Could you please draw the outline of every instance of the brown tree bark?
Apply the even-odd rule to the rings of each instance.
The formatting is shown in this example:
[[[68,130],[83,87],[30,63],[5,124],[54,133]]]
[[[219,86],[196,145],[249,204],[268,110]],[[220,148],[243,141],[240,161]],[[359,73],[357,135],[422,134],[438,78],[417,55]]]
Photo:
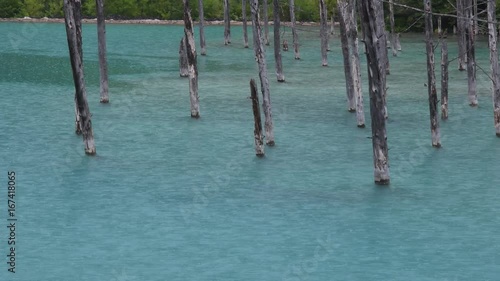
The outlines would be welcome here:
[[[193,31],[193,23],[191,15],[191,11],[189,7],[189,0],[183,0],[184,8],[184,30],[188,63],[189,81],[190,100],[191,106],[191,118],[199,118],[200,116],[199,106],[198,85],[197,53],[196,53],[194,36]]]
[[[259,15],[259,4],[258,0],[250,0],[251,11],[253,28],[254,50],[256,59],[259,69],[259,76],[261,84],[261,90],[263,98],[263,103],[262,105],[265,117],[265,132],[266,144],[273,147],[275,143],[274,136],[271,101],[269,83],[267,69],[267,65],[263,41]]]
[[[385,185],[390,183],[388,152],[386,129],[385,107],[384,96],[384,83],[382,76],[385,72],[385,67],[384,54],[387,50],[382,49],[386,46],[385,39],[383,26],[380,15],[382,7],[381,2],[375,1],[360,1],[361,24],[365,40],[369,82],[370,103],[370,107],[372,134],[373,158],[374,168],[374,177],[375,183]]]
[[[67,38],[70,58],[76,95],[77,112],[80,119],[81,126],[85,150],[85,154],[92,155],[96,153],[90,112],[87,100],[84,76],[83,67],[83,55],[81,45],[81,0],[64,0],[63,5]]]
[[[108,71],[106,53],[106,30],[105,26],[104,5],[104,0],[96,0],[97,27],[98,33],[98,47],[100,70],[100,103],[109,103]]]
[[[254,119],[254,139],[255,145],[256,155],[261,157],[264,156],[264,144],[263,140],[264,138],[262,132],[262,126],[258,95],[257,92],[257,88],[255,80],[251,79],[250,83],[251,93],[252,106]]]
[[[494,122],[496,134],[497,137],[500,137],[500,74],[498,58],[497,37],[498,39],[496,29],[497,23],[495,11],[496,11],[496,4],[495,0],[488,0],[487,6],[488,14],[489,45],[490,53],[491,79],[492,77],[492,90],[494,110]]]
[[[202,56],[206,55],[206,44],[204,30],[204,15],[203,0],[198,0],[199,21],[200,44],[200,53]]]
[[[430,113],[431,132],[432,138],[432,146],[437,147],[441,147],[440,138],[440,133],[437,104],[438,104],[436,85],[434,51],[433,34],[432,11],[431,4],[431,0],[423,0],[424,5],[425,17],[425,28],[426,44],[427,62],[428,84],[427,82],[428,89],[428,93]]]
[[[281,40],[280,39],[280,29],[279,0],[273,0],[273,10],[274,24],[273,29],[274,27],[274,49],[275,63],[277,79],[278,82],[285,82],[285,77],[283,73],[283,69],[281,52],[280,45]]]

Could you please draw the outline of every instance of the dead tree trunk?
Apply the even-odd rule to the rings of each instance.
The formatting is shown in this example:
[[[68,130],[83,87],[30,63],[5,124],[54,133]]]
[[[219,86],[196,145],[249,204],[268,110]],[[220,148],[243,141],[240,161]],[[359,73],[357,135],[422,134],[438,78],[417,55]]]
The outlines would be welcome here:
[[[438,33],[440,37],[442,34],[442,29],[441,20],[441,16],[439,16],[438,19]]]
[[[82,122],[79,111],[78,107],[78,103],[76,95],[76,92],[75,95],[74,99],[75,105],[75,132],[77,135],[81,135],[82,133]]]
[[[402,49],[400,41],[400,33],[397,33],[396,36],[396,47],[398,51],[402,51]]]
[[[273,25],[274,31],[274,47],[275,63],[277,79],[278,82],[283,82],[285,81],[285,77],[283,73],[282,59],[280,45],[281,40],[280,39],[280,17],[279,12],[280,8],[279,4],[279,0],[273,0],[273,7],[274,27]]]
[[[447,43],[446,34],[442,34],[441,39],[441,118],[444,120],[448,119],[448,50]]]
[[[76,94],[77,112],[80,118],[83,138],[86,154],[93,155],[96,153],[90,112],[87,100],[83,68],[83,54],[81,48],[81,0],[64,0],[63,5],[67,38],[70,57]]]
[[[350,59],[349,44],[347,34],[346,19],[347,15],[347,3],[343,0],[338,0],[339,17],[340,29],[341,47],[344,60],[344,67],[346,86],[346,90],[348,105],[348,112],[356,112],[356,101],[354,93],[354,88],[352,72],[351,64]]]
[[[393,55],[393,56],[397,56],[398,54],[396,43],[395,25],[394,14],[394,7],[393,0],[389,0],[390,16],[391,39],[391,47]]]
[[[227,45],[231,43],[230,28],[230,7],[229,0],[224,0],[224,44]]]
[[[250,83],[252,104],[254,120],[254,139],[255,145],[256,155],[260,157],[264,156],[264,143],[263,141],[264,137],[262,133],[262,126],[258,95],[256,83],[254,79],[251,79]]]
[[[319,0],[320,16],[320,30],[321,44],[322,66],[328,66],[328,65],[327,53],[328,49],[327,18],[327,8],[325,2],[325,0]]]
[[[363,100],[363,96],[361,84],[361,71],[359,53],[358,32],[357,28],[356,11],[356,0],[350,0],[349,6],[350,10],[348,14],[347,28],[348,32],[348,36],[351,48],[352,75],[353,79],[354,94],[355,98],[356,104],[357,126],[361,128],[365,128],[365,121]]]
[[[244,48],[248,48],[249,46],[248,42],[247,23],[247,15],[246,10],[247,2],[246,0],[242,0],[242,16],[243,26],[244,44]]]
[[[331,17],[331,21],[330,32],[332,39],[335,35],[335,30],[334,25],[335,25],[334,21],[335,9],[333,9]]]
[[[437,147],[441,147],[440,139],[440,135],[438,113],[437,105],[438,103],[436,86],[434,54],[433,33],[432,15],[431,0],[424,0],[425,22],[426,50],[427,55],[428,89],[428,93],[430,113],[430,117],[432,140],[432,146]]]
[[[197,53],[196,53],[194,36],[193,31],[193,23],[191,15],[191,11],[189,7],[189,0],[183,0],[184,8],[184,28],[186,47],[188,64],[189,80],[190,101],[191,105],[191,118],[200,118],[199,106],[198,85]]]
[[[478,18],[478,4],[477,0],[475,0],[473,1],[474,17],[473,15],[474,21],[474,35],[478,35],[479,31]]]
[[[467,19],[466,24],[467,22],[466,31],[465,29],[467,48],[467,63],[468,85],[468,89],[469,105],[473,107],[478,105],[476,85],[476,75],[475,52],[475,42],[472,17],[472,7],[467,7],[466,11]]]
[[[98,33],[98,47],[100,70],[100,103],[109,103],[108,84],[108,74],[106,52],[106,37],[104,9],[104,0],[96,0],[97,27]]]
[[[497,39],[497,34],[496,29],[497,23],[495,11],[496,11],[496,4],[495,0],[488,0],[487,6],[488,12],[488,21],[489,39],[490,59],[491,71],[492,85],[492,89],[494,109],[494,123],[497,137],[500,137],[500,74],[498,58]]]
[[[465,25],[465,15],[464,10],[466,5],[464,0],[457,0],[457,22],[458,56],[458,65],[459,63],[458,69],[463,72],[466,68],[467,53],[466,48],[466,43],[465,32],[466,34]]]
[[[254,50],[256,58],[257,63],[259,68],[259,76],[261,84],[261,90],[263,98],[263,103],[262,105],[265,117],[265,130],[266,144],[273,147],[275,143],[274,138],[271,101],[266,59],[265,54],[265,50],[263,44],[262,33],[260,24],[259,13],[259,4],[258,0],[250,0],[252,19],[253,28]]]
[[[375,1],[360,1],[361,24],[365,39],[369,81],[370,107],[372,134],[372,138],[374,171],[374,179],[376,184],[389,184],[390,180],[386,127],[384,95],[384,83],[382,76],[385,71],[384,59],[384,54],[385,40],[383,25],[380,21],[379,13],[382,8],[381,2]]]
[[[296,28],[295,9],[294,0],[290,0],[289,4],[290,12],[290,16],[292,28],[293,43],[294,49],[294,55],[296,60],[299,60],[300,58],[299,45],[298,36]]]
[[[187,55],[186,40],[185,36],[180,40],[179,53],[179,63],[180,77],[187,77],[189,76],[188,63]]]
[[[198,2],[199,18],[199,23],[200,43],[200,53],[202,56],[206,55],[206,46],[204,30],[204,15],[203,0],[199,0]]]
[[[263,0],[263,11],[264,29],[264,41],[265,45],[270,45],[269,36],[269,30],[268,26],[269,22],[268,15],[268,0]]]

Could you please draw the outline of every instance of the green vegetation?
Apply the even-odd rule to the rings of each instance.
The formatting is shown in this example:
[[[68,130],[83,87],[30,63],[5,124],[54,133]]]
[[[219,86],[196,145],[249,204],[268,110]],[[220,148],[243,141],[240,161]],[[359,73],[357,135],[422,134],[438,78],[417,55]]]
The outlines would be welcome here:
[[[182,19],[182,2],[178,0],[105,0],[106,17],[116,19],[154,19],[175,20]],[[0,0],[0,17],[4,18],[29,16],[34,18],[49,17],[62,18],[62,0]],[[421,12],[395,5],[395,17],[397,29],[402,32],[414,23],[412,30],[421,30],[423,26],[423,20],[417,21],[421,16]],[[319,16],[318,0],[295,0],[297,21],[319,21]],[[205,16],[207,20],[221,20],[223,16],[223,0],[204,0]],[[455,3],[455,0],[433,0],[433,12],[454,14],[454,8],[451,3]],[[95,0],[83,0],[83,17],[95,18]],[[241,0],[230,0],[231,5],[231,18],[238,21],[241,17]],[[394,2],[414,7],[421,8],[422,0],[395,0]],[[288,6],[288,0],[281,0],[281,13],[285,21],[289,19]],[[198,18],[198,0],[192,0],[191,4],[194,18]],[[450,28],[455,22],[455,18],[443,18],[443,26]],[[337,0],[326,0],[331,15],[336,6]],[[484,1],[480,1],[479,12],[486,8]],[[498,6],[500,6],[500,0],[497,0]],[[271,4],[273,0],[268,0]],[[389,6],[385,5],[387,10]]]

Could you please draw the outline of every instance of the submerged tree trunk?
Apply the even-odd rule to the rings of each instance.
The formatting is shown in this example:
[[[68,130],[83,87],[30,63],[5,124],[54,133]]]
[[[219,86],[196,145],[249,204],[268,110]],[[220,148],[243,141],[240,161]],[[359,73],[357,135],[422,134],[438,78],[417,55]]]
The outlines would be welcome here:
[[[279,82],[283,82],[285,81],[285,77],[283,73],[282,59],[280,47],[280,29],[279,0],[273,0],[273,6],[274,28],[274,49],[275,61],[277,80]]]
[[[224,44],[227,45],[231,43],[230,28],[230,7],[229,0],[224,0]]]
[[[328,66],[327,53],[328,49],[327,18],[327,8],[325,2],[325,0],[319,0],[320,16],[320,30],[321,44],[322,66]]]
[[[198,85],[197,53],[196,53],[194,36],[193,31],[193,23],[191,15],[191,11],[189,7],[189,0],[183,0],[184,6],[184,28],[186,47],[188,64],[189,80],[190,101],[191,105],[191,118],[200,118],[199,106]]]
[[[100,103],[109,103],[108,84],[108,74],[106,52],[106,35],[104,9],[104,0],[96,0],[97,27],[98,33],[98,47],[100,70]]]
[[[248,41],[247,24],[247,20],[246,16],[247,16],[246,10],[247,2],[246,0],[242,0],[242,17],[243,25],[244,43],[244,48],[248,48],[249,46]]]
[[[466,36],[467,58],[467,63],[468,85],[468,89],[469,105],[473,107],[478,105],[476,84],[476,74],[475,53],[475,49],[474,34],[472,18],[472,7],[468,7],[466,10],[467,20],[467,24],[465,32]]]
[[[295,9],[294,0],[290,0],[289,2],[290,14],[291,24],[293,40],[294,52],[295,59],[298,60],[300,59],[299,45],[298,36],[296,28]]]
[[[334,24],[335,26],[334,21],[335,9],[332,10],[331,20],[330,33],[332,37],[332,39],[335,35],[335,29]]]
[[[466,20],[465,19],[465,14],[464,10],[466,5],[464,0],[457,0],[457,22],[458,56],[458,64],[459,64],[458,68],[461,72],[466,69],[466,60],[467,60],[466,56],[467,50],[466,51],[465,24]]]
[[[442,34],[441,39],[441,117],[443,120],[448,119],[448,50],[447,43],[446,34]]]
[[[338,0],[339,17],[340,29],[341,47],[344,60],[344,67],[346,86],[346,90],[348,105],[348,112],[356,112],[356,101],[354,93],[354,88],[352,72],[351,64],[350,59],[349,44],[347,34],[346,20],[347,14],[347,3],[343,0]]]
[[[356,0],[350,0],[349,4],[350,10],[347,15],[348,17],[347,26],[349,43],[351,47],[352,78],[353,78],[354,95],[356,103],[357,126],[361,128],[365,128],[364,104],[361,83],[361,71],[359,53],[358,32],[357,28],[356,11]]]
[[[256,59],[259,69],[259,76],[261,84],[261,90],[263,98],[263,103],[262,105],[265,117],[265,132],[266,144],[272,147],[275,143],[274,136],[272,114],[270,91],[267,69],[267,65],[266,61],[265,52],[262,39],[262,33],[260,24],[259,13],[259,4],[258,0],[250,0],[252,19],[253,28],[254,50]]]
[[[202,56],[206,55],[206,46],[204,30],[204,15],[203,0],[198,0],[199,19],[199,23],[200,43],[200,53]]]
[[[394,6],[393,1],[395,0],[389,0],[390,17],[390,21],[391,35],[390,34],[391,40],[391,47],[393,55],[393,56],[397,56],[398,54],[398,52],[396,44],[395,24],[394,15]]]
[[[256,154],[258,156],[264,156],[264,144],[263,140],[264,138],[262,132],[262,126],[258,95],[257,92],[257,88],[255,80],[251,79],[250,83],[251,93],[252,106],[254,119],[254,138]]]
[[[425,25],[426,47],[427,56],[428,88],[428,93],[430,113],[430,117],[432,140],[432,146],[437,147],[441,147],[440,139],[440,135],[438,114],[437,103],[438,105],[436,85],[435,70],[433,35],[432,12],[431,4],[431,0],[423,0],[424,5],[425,17]]]
[[[268,0],[263,0],[263,11],[264,29],[264,41],[265,45],[270,45],[269,36],[269,30],[268,26],[269,22],[268,13]],[[249,0],[251,1],[253,0]]]
[[[397,51],[402,51],[402,49],[400,41],[400,33],[397,33],[396,36],[396,45]]]
[[[63,5],[67,38],[70,58],[76,95],[77,113],[80,119],[80,121],[85,149],[85,154],[93,155],[96,153],[90,112],[87,100],[84,76],[83,67],[83,55],[81,45],[81,0],[64,0]]]
[[[374,171],[374,179],[376,184],[389,184],[390,180],[387,139],[386,130],[386,123],[384,103],[384,83],[382,76],[385,71],[384,59],[384,53],[387,51],[382,48],[387,44],[381,41],[385,40],[383,25],[380,21],[381,17],[378,15],[383,7],[380,2],[374,1],[360,1],[361,25],[363,30],[367,53],[367,59],[369,83],[371,121]]]
[[[497,137],[500,137],[500,74],[498,58],[497,39],[497,34],[496,29],[497,23],[495,11],[496,11],[496,4],[495,0],[488,0],[487,6],[488,12],[488,22],[489,38],[490,60],[491,70],[492,84],[492,88],[494,111],[494,123]]]
[[[188,64],[187,53],[186,42],[186,38],[185,36],[180,40],[179,53],[179,65],[180,77],[188,77],[189,75]]]

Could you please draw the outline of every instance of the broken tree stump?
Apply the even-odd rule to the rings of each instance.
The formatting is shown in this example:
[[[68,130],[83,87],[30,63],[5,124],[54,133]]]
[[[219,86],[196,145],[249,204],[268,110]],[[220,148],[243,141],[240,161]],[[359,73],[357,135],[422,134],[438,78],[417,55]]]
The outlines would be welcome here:
[[[264,139],[262,132],[262,126],[258,95],[257,91],[257,87],[254,79],[251,79],[250,83],[251,93],[252,106],[254,119],[254,139],[255,145],[256,155],[260,157],[264,156],[264,143],[263,139]]]

